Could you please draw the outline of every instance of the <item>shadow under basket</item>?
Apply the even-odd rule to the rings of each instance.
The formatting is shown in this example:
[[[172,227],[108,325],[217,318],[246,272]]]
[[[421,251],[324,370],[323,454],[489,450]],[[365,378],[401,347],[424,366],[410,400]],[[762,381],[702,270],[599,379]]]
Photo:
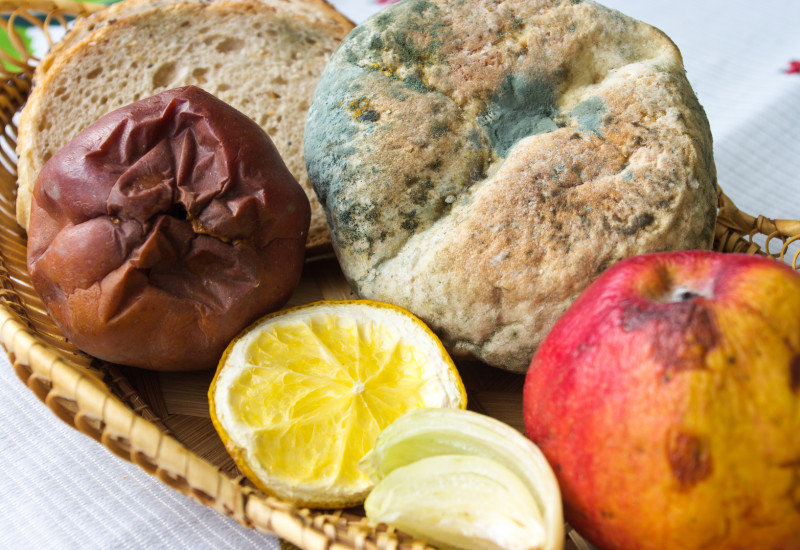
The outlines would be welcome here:
[[[11,2],[0,0],[0,10],[7,25],[9,41],[19,56],[1,53],[0,116],[4,130],[0,137],[0,339],[19,378],[64,422],[99,442],[120,457],[135,464],[167,485],[246,526],[268,532],[303,549],[423,549],[429,546],[389,527],[369,525],[360,510],[318,511],[300,508],[259,492],[237,470],[210,422],[206,395],[213,373],[159,373],[127,368],[99,361],[76,350],[55,327],[32,287],[26,268],[26,237],[15,218],[16,182],[16,116],[31,91],[33,70],[39,60],[30,53],[17,29],[22,26],[37,26],[52,46],[50,30],[104,8],[103,4],[51,1]],[[717,251],[761,254],[787,261],[797,268],[800,251],[792,244],[800,238],[800,222],[753,217],[742,212],[718,188],[719,208],[714,247]],[[522,430],[521,393],[524,378],[476,363],[460,363],[458,367],[468,391],[470,408],[497,418]],[[324,299],[355,298],[333,257],[308,260],[301,283],[288,306]],[[567,548],[590,548],[576,532],[568,529]]]

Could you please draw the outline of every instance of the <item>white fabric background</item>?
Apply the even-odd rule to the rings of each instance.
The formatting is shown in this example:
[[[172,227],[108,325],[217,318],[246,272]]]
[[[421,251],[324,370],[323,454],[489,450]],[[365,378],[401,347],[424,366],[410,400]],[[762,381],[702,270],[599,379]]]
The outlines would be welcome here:
[[[4,355],[0,359],[0,537],[0,548],[70,548],[93,549],[120,548],[278,548],[277,540],[245,528],[165,486],[136,467],[117,458],[100,445],[63,424],[17,379]],[[670,1],[608,0],[605,4],[663,29],[682,50],[688,77],[708,114],[715,140],[715,153],[720,185],[742,210],[771,217],[800,219],[800,74],[785,74],[791,60],[800,58],[800,3],[793,0],[674,0]],[[381,6],[365,0],[333,0],[344,14],[358,23]]]

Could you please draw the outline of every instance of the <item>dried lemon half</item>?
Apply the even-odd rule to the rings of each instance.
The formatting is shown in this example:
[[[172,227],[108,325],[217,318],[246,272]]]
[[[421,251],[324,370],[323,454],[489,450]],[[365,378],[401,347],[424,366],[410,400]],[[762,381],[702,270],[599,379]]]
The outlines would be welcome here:
[[[364,504],[366,515],[372,520],[385,523],[424,539],[443,549],[496,550],[562,550],[564,542],[564,523],[560,490],[554,473],[538,447],[517,430],[496,419],[472,411],[441,409],[410,410],[380,434],[373,449],[362,461],[361,466],[377,483]]]
[[[405,412],[424,407],[466,407],[466,393],[456,367],[436,336],[416,316],[396,306],[372,301],[329,301],[310,304],[269,315],[250,326],[229,345],[223,356],[209,390],[211,418],[229,453],[245,475],[262,490],[302,506],[322,508],[344,507],[362,503],[373,483],[358,467],[358,462],[370,451],[379,433]]]

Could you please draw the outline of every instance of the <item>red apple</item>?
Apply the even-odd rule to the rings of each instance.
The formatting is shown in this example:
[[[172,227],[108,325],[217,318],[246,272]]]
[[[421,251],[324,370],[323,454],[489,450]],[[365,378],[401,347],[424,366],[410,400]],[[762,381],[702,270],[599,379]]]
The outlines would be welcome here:
[[[691,251],[648,254],[619,262],[592,284],[555,325],[532,359],[524,387],[524,418],[527,435],[539,446],[554,469],[561,486],[567,521],[589,540],[603,549],[800,550],[800,275],[779,261],[748,255]]]

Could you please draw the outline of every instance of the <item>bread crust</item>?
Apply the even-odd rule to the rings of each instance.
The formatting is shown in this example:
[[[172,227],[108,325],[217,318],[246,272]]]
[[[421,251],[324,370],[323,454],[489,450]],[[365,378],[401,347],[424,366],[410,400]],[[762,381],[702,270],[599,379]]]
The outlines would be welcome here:
[[[336,252],[346,276],[360,296],[405,306],[432,326],[454,355],[474,357],[506,370],[524,372],[544,335],[577,295],[606,268],[622,258],[650,251],[711,247],[716,213],[715,174],[711,134],[706,117],[685,77],[679,49],[659,30],[594,3],[517,0],[412,0],[385,9],[355,29],[333,56],[319,84],[306,125],[306,161],[310,178],[328,215]]]
[[[330,236],[324,213],[305,173],[302,146],[302,131],[306,112],[318,78],[333,49],[354,25],[323,0],[178,0],[172,1],[126,0],[81,21],[43,61],[34,76],[35,86],[20,117],[18,144],[18,175],[17,222],[27,230],[33,182],[47,159],[84,128],[109,111],[173,87],[197,85],[250,116],[267,131],[312,203],[312,221],[307,244],[308,255],[330,252]],[[216,48],[223,47],[243,40],[240,49],[221,54]],[[257,25],[277,31],[275,36],[254,30],[247,36],[241,36]],[[242,24],[232,24],[225,32],[218,29],[238,15]],[[117,69],[136,65],[129,75]],[[165,78],[158,69],[171,66]],[[181,41],[193,47],[172,47]],[[213,57],[213,65],[203,61]],[[258,62],[269,69],[258,69]]]
[[[150,9],[174,3],[182,3],[188,0],[122,0],[77,21],[61,40],[55,43],[45,55],[37,66],[33,80],[40,78],[60,55],[76,44],[86,36],[95,30],[120,18]],[[296,11],[304,16],[316,19],[325,19],[335,26],[341,26],[345,31],[345,35],[355,24],[340,13],[329,3],[324,0],[260,0],[266,5],[280,6],[280,9]],[[206,3],[220,0],[197,0]]]

